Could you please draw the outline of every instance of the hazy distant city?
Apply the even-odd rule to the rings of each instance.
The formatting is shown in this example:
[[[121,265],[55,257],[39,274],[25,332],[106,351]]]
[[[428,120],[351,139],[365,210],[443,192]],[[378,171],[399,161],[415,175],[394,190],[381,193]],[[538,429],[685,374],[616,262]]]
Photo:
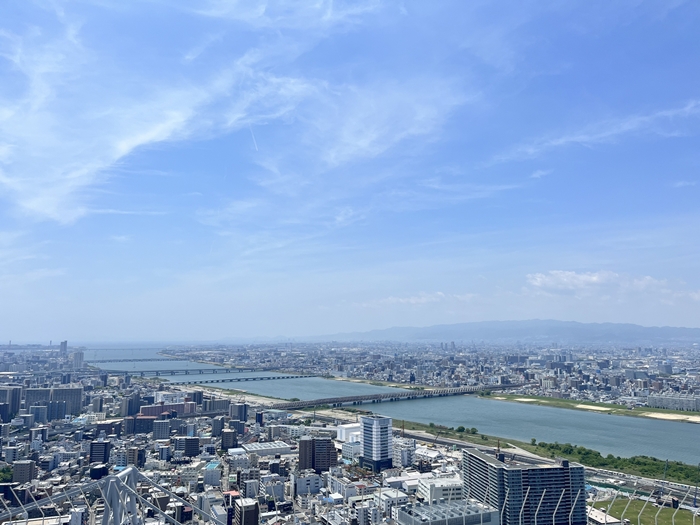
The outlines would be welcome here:
[[[0,346],[0,409],[2,444],[1,520],[17,523],[90,523],[97,519],[120,523],[180,523],[247,524],[293,522],[359,525],[382,523],[443,525],[446,516],[464,523],[496,521],[515,525],[545,523],[615,525],[631,507],[630,519],[655,510],[664,522],[678,514],[681,521],[695,518],[699,467],[687,463],[697,449],[682,433],[695,434],[700,418],[700,358],[695,346],[658,347],[572,346],[521,344],[511,345],[454,342],[294,343],[113,348],[72,346],[66,341],[56,345]],[[538,420],[538,437],[518,438],[506,424],[520,420],[509,409],[518,408],[524,418]],[[602,444],[614,441],[625,451],[649,444],[651,453],[606,456],[587,445],[591,437]],[[661,434],[623,429],[625,422],[658,425]],[[572,429],[566,441],[544,439],[565,428]],[[507,422],[498,435],[484,430],[498,420]],[[575,417],[589,429],[577,435]]]

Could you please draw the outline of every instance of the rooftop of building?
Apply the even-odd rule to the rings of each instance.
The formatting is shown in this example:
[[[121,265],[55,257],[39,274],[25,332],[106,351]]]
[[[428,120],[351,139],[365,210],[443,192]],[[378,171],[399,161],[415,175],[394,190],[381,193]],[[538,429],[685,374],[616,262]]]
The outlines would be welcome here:
[[[484,461],[489,464],[500,468],[513,469],[547,469],[566,468],[572,466],[580,466],[579,464],[570,462],[567,459],[560,462],[549,462],[542,458],[532,458],[533,462],[525,461],[516,458],[515,454],[502,452],[496,454],[486,453],[476,450],[472,450],[464,449],[462,455],[472,455]]]
[[[471,499],[451,502],[442,502],[437,504],[427,505],[423,505],[419,504],[403,507],[401,511],[422,521],[432,521],[457,517],[494,512],[498,510],[488,505]]]

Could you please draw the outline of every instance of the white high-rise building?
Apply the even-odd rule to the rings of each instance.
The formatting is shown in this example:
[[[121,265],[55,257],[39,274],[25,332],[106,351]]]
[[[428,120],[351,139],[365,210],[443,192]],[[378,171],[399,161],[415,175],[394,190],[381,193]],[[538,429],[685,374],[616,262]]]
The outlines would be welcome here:
[[[72,354],[73,364],[73,368],[76,370],[81,370],[83,367],[84,355],[83,351],[78,350]]]
[[[362,455],[360,459],[360,466],[371,470],[376,473],[392,467],[393,452],[392,437],[392,419],[388,417],[376,415],[362,416],[360,419],[362,430]]]

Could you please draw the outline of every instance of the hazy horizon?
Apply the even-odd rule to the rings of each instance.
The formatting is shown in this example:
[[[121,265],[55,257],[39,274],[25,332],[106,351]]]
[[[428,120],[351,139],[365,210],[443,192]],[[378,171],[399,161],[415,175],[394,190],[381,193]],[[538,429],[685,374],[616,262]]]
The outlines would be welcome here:
[[[700,328],[700,209],[700,72],[698,67],[700,4],[689,2],[514,2],[510,4],[381,0],[241,3],[219,0],[128,3],[111,0],[77,2],[5,2],[0,11],[0,341],[197,341],[307,336],[491,320],[557,319]]]

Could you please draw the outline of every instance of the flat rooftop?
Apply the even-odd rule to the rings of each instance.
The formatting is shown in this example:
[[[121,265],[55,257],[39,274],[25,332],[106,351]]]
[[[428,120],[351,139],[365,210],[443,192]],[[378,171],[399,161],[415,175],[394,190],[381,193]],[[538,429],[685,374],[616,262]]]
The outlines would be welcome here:
[[[562,468],[563,465],[553,462],[549,462],[544,458],[539,462],[534,463],[521,461],[514,458],[512,453],[502,452],[504,461],[500,461],[493,453],[485,453],[477,450],[463,449],[463,455],[471,455],[489,464],[500,468],[528,469],[537,469],[550,468],[548,469]],[[577,463],[569,462],[568,466],[581,466]]]

